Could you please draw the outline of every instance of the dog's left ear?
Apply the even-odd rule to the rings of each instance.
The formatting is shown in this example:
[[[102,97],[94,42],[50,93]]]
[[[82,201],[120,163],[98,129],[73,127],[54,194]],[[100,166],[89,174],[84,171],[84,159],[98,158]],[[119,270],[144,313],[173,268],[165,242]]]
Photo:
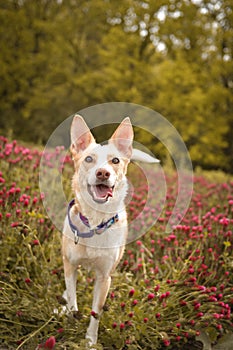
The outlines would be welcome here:
[[[119,151],[125,155],[126,157],[130,158],[132,154],[132,144],[134,135],[132,125],[129,117],[128,117],[123,120],[114,133],[110,139]]]

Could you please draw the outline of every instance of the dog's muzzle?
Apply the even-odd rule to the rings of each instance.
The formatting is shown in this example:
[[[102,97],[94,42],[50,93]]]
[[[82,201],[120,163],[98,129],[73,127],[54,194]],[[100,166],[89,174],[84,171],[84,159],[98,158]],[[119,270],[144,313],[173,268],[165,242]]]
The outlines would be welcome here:
[[[92,185],[88,185],[88,191],[89,193],[92,197],[95,202],[100,203],[104,203],[108,201],[109,197],[113,197],[113,194],[114,186],[111,187],[105,184],[101,183],[100,184]]]

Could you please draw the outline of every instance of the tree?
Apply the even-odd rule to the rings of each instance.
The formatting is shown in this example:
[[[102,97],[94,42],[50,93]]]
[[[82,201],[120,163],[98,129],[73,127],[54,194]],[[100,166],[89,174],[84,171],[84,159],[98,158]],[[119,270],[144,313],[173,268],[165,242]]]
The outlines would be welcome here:
[[[0,63],[1,68],[0,105],[1,120],[0,125],[1,132],[8,133],[11,129],[14,136],[36,142],[45,142],[56,126],[67,117],[77,111],[94,104],[112,101],[122,101],[140,104],[152,108],[165,116],[178,130],[189,148],[194,163],[209,168],[221,167],[226,170],[232,170],[233,162],[233,147],[232,130],[233,124],[232,101],[233,72],[231,31],[232,25],[232,10],[229,0],[162,0],[154,1],[120,0],[116,2],[105,0],[40,0],[36,1],[24,0],[8,0],[0,2],[0,38],[1,42]],[[151,143],[151,137],[139,136],[146,142]]]

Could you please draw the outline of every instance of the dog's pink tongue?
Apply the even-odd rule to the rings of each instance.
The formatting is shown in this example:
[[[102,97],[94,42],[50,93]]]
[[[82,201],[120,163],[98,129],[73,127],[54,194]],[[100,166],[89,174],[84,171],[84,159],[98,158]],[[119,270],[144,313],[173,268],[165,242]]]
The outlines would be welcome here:
[[[96,186],[97,193],[98,197],[104,198],[108,196],[111,197],[112,197],[112,188],[109,187],[101,184],[101,185]]]

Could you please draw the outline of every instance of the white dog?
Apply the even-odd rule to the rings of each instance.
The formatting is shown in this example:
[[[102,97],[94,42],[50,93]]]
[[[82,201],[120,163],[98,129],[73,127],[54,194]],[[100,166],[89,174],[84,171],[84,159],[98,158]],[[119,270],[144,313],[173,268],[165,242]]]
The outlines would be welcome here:
[[[73,158],[75,170],[72,183],[75,199],[70,202],[64,226],[62,247],[66,289],[64,295],[67,300],[68,311],[77,311],[76,288],[77,269],[80,264],[95,271],[96,275],[91,318],[86,337],[91,345],[97,343],[99,320],[111,284],[111,277],[123,254],[127,236],[127,216],[124,202],[128,189],[126,174],[129,162],[133,159],[149,162],[158,162],[158,160],[140,151],[132,149],[133,135],[133,129],[129,118],[125,118],[116,130],[106,145],[101,145],[96,143],[92,134],[81,116],[76,115],[73,120],[71,128],[71,151]]]

